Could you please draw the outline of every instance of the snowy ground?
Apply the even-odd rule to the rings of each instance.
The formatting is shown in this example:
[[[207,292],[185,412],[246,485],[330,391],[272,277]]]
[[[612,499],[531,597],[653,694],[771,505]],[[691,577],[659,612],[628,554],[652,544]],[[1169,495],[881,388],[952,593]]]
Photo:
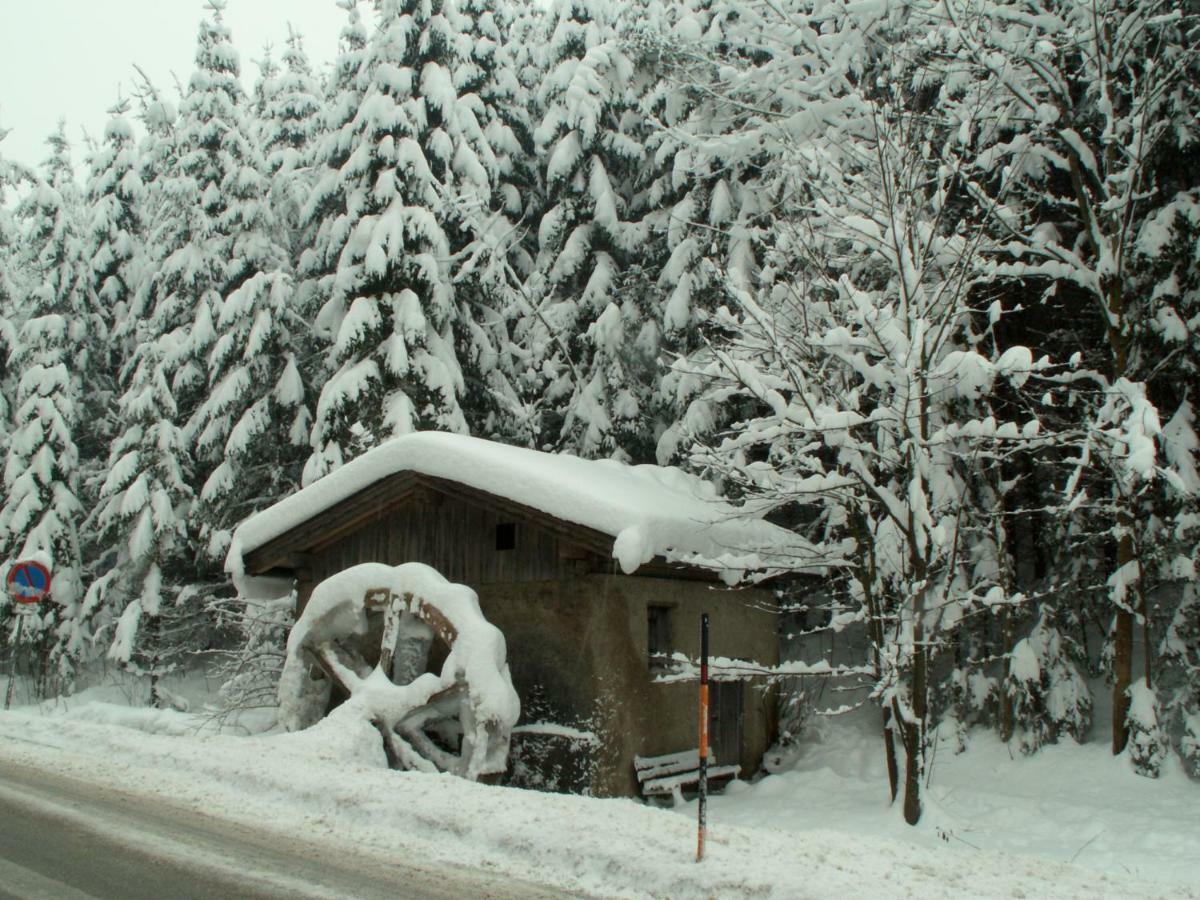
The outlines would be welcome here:
[[[955,755],[952,737],[940,739],[922,823],[916,830],[905,825],[897,810],[886,810],[885,774],[879,738],[857,722],[827,724],[786,771],[751,785],[738,784],[709,804],[715,819],[738,826],[768,819],[789,830],[808,830],[817,818],[825,828],[934,849],[945,845],[967,854],[1002,853],[1025,859],[1055,860],[1100,873],[1175,884],[1200,890],[1200,784],[1190,781],[1173,758],[1164,777],[1153,781],[1134,774],[1126,757],[1113,758],[1106,742],[1050,746],[1030,758],[1011,750],[992,733],[973,731],[967,752]]]
[[[373,729],[330,720],[301,734],[249,737],[214,733],[199,716],[127,707],[125,690],[91,689],[72,701],[0,714],[0,759],[34,764],[212,812],[230,820],[377,852],[381,857],[439,861],[543,883],[559,890],[606,896],[655,897],[1200,897],[1200,788],[1174,769],[1156,783],[1137,778],[1099,746],[1058,747],[1032,759],[1011,759],[1004,745],[979,735],[967,753],[955,756],[944,746],[936,760],[929,807],[921,828],[910,829],[882,802],[876,741],[853,721],[829,726],[786,773],[736,787],[712,802],[709,858],[698,866],[694,861],[694,806],[673,813],[625,800],[597,800],[467,784],[455,778],[388,772]]]

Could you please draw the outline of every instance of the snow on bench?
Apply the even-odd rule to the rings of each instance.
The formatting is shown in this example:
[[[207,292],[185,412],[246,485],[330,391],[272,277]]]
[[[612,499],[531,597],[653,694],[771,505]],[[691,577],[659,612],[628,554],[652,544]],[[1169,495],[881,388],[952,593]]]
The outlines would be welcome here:
[[[699,749],[693,749],[676,753],[653,757],[634,756],[634,768],[644,797],[671,796],[673,804],[681,804],[683,788],[698,785],[699,779]],[[740,765],[713,766],[711,753],[707,771],[709,781],[723,783],[736,777],[740,772]]]

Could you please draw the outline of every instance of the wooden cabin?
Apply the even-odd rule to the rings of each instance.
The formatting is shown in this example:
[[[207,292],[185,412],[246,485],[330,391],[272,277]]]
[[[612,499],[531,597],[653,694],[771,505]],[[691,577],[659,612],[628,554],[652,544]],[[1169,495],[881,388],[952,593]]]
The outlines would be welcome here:
[[[522,702],[522,721],[514,739],[511,782],[611,797],[636,791],[633,759],[695,749],[697,741],[697,688],[695,682],[661,683],[665,654],[698,656],[700,615],[710,613],[712,655],[774,664],[778,660],[777,619],[771,590],[729,588],[721,578],[761,561],[762,552],[788,539],[788,533],[762,522],[739,521],[703,481],[675,470],[541,453],[456,435],[421,433],[395,438],[247,521],[235,533],[228,569],[236,575],[292,578],[302,609],[316,583],[358,562],[422,562],[476,591],[485,616],[505,634],[512,679]],[[753,774],[774,737],[776,697],[760,684],[732,681],[714,684],[711,729],[717,762]]]

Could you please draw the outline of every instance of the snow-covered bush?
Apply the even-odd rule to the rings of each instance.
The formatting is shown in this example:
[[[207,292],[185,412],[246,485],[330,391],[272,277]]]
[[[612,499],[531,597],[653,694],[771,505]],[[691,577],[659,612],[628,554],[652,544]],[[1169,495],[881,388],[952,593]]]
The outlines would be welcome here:
[[[287,635],[294,621],[296,594],[292,592],[276,598],[264,599],[249,597],[223,601],[218,615],[232,627],[236,642],[233,649],[218,651],[217,675],[222,679],[219,695],[223,714],[235,714],[240,710],[277,706],[279,682],[285,661]]]
[[[1162,713],[1161,720],[1187,771],[1192,777],[1200,779],[1200,595],[1196,583],[1196,567],[1190,557],[1178,556],[1171,567],[1179,583],[1178,600],[1170,620],[1164,630],[1160,648],[1161,660],[1157,673],[1156,685]]]
[[[958,752],[966,749],[968,731],[973,725],[992,724],[995,720],[999,706],[1000,686],[997,678],[977,668],[956,667],[937,687],[934,698],[934,706],[939,719],[949,716],[953,721]]]
[[[1182,731],[1179,743],[1179,751],[1185,770],[1192,778],[1200,779],[1200,710],[1183,714]]]
[[[1161,773],[1162,765],[1166,758],[1168,747],[1166,737],[1160,725],[1158,702],[1154,690],[1142,681],[1137,681],[1129,688],[1130,700],[1128,723],[1130,732],[1129,751],[1134,770],[1139,774],[1157,778]]]
[[[1091,723],[1092,701],[1087,685],[1066,652],[1062,636],[1044,612],[1030,634],[1013,646],[1003,690],[1012,705],[1014,733],[1023,752],[1032,753],[1044,744],[1056,742],[1061,735],[1068,735],[1078,741],[1083,739]]]

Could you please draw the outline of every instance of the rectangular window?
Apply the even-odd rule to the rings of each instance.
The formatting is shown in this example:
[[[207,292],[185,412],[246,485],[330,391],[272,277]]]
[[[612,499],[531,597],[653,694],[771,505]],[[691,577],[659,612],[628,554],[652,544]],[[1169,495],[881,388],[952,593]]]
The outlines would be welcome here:
[[[507,551],[514,550],[516,545],[516,528],[515,523],[501,523],[496,526],[495,539],[495,549],[498,551]]]
[[[649,660],[649,664],[652,669],[661,667],[665,665],[669,656],[673,652],[670,613],[670,607],[659,605],[647,605],[647,644]]]

